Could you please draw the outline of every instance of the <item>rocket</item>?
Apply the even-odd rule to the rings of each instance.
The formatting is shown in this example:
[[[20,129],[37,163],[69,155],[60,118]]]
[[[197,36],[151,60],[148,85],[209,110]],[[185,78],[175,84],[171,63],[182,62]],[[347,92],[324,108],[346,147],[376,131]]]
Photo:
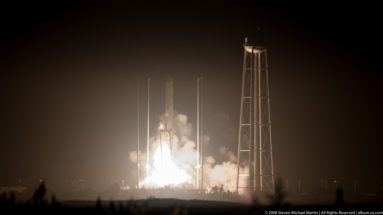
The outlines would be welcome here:
[[[165,84],[165,112],[164,119],[165,129],[169,130],[173,130],[173,126],[174,108],[174,99],[173,101],[174,96],[173,83],[173,79],[169,77]]]

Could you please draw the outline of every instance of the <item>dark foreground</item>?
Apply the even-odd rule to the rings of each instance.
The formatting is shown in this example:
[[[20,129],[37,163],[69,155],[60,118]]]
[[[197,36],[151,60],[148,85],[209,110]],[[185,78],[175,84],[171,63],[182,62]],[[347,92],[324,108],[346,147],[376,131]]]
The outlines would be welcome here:
[[[360,215],[383,214],[383,205],[325,205],[320,206],[306,205],[302,206],[292,205],[269,205],[269,206],[250,204],[213,201],[199,200],[162,199],[148,199],[146,200],[112,201],[70,201],[45,203],[47,202],[35,203],[15,204],[2,202],[0,210],[0,214],[91,214],[135,214],[139,215],[150,214],[203,214],[263,214],[286,215],[301,215],[305,214],[310,215],[340,215],[349,214]]]
[[[371,204],[347,204],[343,199],[343,192],[341,188],[337,190],[334,204],[322,205],[295,205],[287,204],[285,200],[286,195],[284,191],[277,186],[275,193],[268,196],[269,200],[268,203],[261,203],[255,195],[249,198],[251,203],[246,203],[237,196],[225,194],[215,195],[200,194],[199,197],[222,197],[215,200],[210,200],[184,199],[164,197],[160,198],[152,196],[150,198],[141,200],[133,200],[101,201],[100,199],[87,201],[57,201],[54,195],[47,201],[45,184],[41,183],[39,187],[27,201],[17,201],[14,193],[9,194],[5,193],[1,194],[0,201],[0,215],[7,214],[69,214],[73,215],[80,214],[132,214],[136,215],[157,214],[171,214],[175,215],[198,214],[256,214],[279,215],[383,215],[383,204],[379,203]],[[152,190],[153,194],[158,194],[163,193],[170,195],[179,194],[180,190]],[[187,190],[182,192],[184,195],[188,194],[192,196],[197,193]],[[230,201],[222,201],[221,199],[232,200]]]

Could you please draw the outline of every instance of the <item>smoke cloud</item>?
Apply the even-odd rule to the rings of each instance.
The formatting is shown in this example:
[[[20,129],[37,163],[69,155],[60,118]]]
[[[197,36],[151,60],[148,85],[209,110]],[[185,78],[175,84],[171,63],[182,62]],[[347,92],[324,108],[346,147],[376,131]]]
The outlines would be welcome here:
[[[173,141],[173,155],[165,155],[172,157],[171,165],[175,170],[173,171],[182,171],[178,174],[186,173],[188,177],[190,177],[192,180],[185,179],[186,184],[189,183],[195,184],[196,164],[196,144],[192,135],[193,133],[193,127],[191,123],[189,123],[188,118],[185,114],[175,114],[173,121],[174,128]],[[224,188],[224,190],[235,191],[236,185],[236,175],[237,171],[236,158],[233,152],[229,151],[226,147],[220,147],[219,152],[220,160],[225,160],[220,163],[216,163],[216,159],[210,155],[204,156],[203,161],[204,180],[203,184],[205,189],[210,190],[215,186]],[[162,115],[160,118],[159,128],[155,135],[150,138],[150,159],[149,164],[151,167],[150,171],[153,171],[155,161],[160,145],[160,129],[162,126],[164,117]],[[147,183],[155,181],[154,174],[146,176],[146,168],[140,168],[141,181],[143,186],[151,187],[174,186],[183,186],[185,183],[178,181],[174,184],[159,184]],[[147,166],[146,161],[146,152],[139,151],[139,158],[140,166],[143,167]],[[135,150],[129,153],[130,162],[136,163],[137,159],[137,154]],[[204,143],[213,145],[218,143],[210,143],[210,136],[204,135],[203,137]],[[155,177],[166,177],[158,173],[157,172]],[[161,147],[168,147],[170,150],[170,145],[164,145]],[[167,171],[170,169],[168,168],[161,171]],[[165,158],[161,158],[163,163]]]

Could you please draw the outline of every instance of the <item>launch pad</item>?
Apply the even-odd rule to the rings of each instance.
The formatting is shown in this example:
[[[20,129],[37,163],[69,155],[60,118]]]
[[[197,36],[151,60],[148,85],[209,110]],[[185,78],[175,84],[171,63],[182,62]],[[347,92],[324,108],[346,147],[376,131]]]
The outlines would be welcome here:
[[[174,111],[174,95],[173,78],[168,78],[165,83],[165,112],[160,118],[160,123],[155,135],[150,138],[150,86],[151,78],[147,78],[147,110],[146,155],[145,174],[140,173],[139,159],[137,159],[137,188],[148,188],[181,187],[191,184],[195,190],[204,190],[204,184],[208,190],[217,185],[224,183],[227,189],[237,193],[258,192],[274,193],[274,176],[271,137],[271,127],[269,93],[267,57],[266,48],[248,45],[247,38],[244,45],[244,53],[240,115],[238,138],[237,164],[228,162],[211,166],[215,161],[215,159],[206,166],[203,160],[202,115],[203,103],[201,99],[201,88],[203,77],[196,77],[196,137],[184,137],[179,125],[180,122]],[[205,174],[206,180],[214,181],[214,183],[204,183],[204,165],[210,173],[217,166],[216,176],[212,176],[213,173]],[[137,156],[139,156],[140,143],[138,137],[137,150]],[[182,123],[187,123],[187,116],[183,115]]]

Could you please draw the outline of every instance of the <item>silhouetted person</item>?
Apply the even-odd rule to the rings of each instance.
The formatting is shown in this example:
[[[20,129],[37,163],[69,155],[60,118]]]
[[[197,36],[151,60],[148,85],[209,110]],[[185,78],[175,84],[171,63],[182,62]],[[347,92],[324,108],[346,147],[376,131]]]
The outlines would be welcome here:
[[[336,205],[340,206],[344,204],[343,197],[343,191],[342,187],[338,187],[336,191]]]
[[[284,202],[284,200],[287,194],[286,193],[284,190],[282,179],[278,178],[275,185],[275,191],[273,196],[272,194],[269,198],[271,199],[272,205],[277,206],[281,206]]]
[[[109,208],[110,214],[116,214],[116,208],[114,203],[112,199],[110,202],[110,204]]]
[[[46,192],[45,184],[44,181],[42,181],[39,187],[35,192],[33,196],[33,203],[35,204],[39,203],[41,204],[43,200],[43,198]]]
[[[11,193],[10,197],[8,201],[8,203],[9,207],[13,208],[16,204],[15,195],[14,193]]]
[[[57,208],[61,206],[60,202],[58,201],[57,200],[54,194],[51,196],[51,206],[55,208]]]
[[[0,206],[5,206],[7,203],[7,196],[6,192],[3,192],[0,198]]]
[[[98,196],[96,203],[96,213],[98,214],[102,214],[103,213],[102,208],[101,198],[99,197]]]

